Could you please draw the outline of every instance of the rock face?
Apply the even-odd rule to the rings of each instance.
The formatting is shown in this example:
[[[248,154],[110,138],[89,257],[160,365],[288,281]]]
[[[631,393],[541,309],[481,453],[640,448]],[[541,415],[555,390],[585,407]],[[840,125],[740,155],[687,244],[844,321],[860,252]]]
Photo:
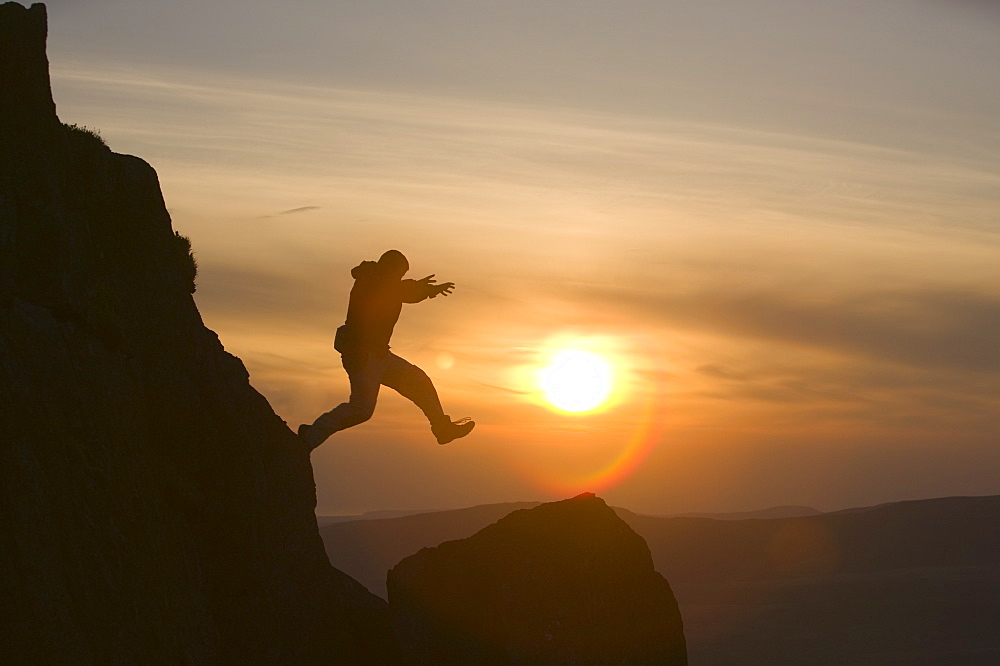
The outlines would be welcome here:
[[[7,663],[374,663],[394,659],[385,603],[328,564],[314,519],[315,492],[307,452],[248,381],[246,369],[203,324],[191,295],[195,270],[187,241],[173,232],[154,170],[140,158],[112,153],[98,136],[60,124],[51,96],[45,51],[46,17],[43,5],[0,4],[0,540],[0,661]]]
[[[516,511],[467,539],[446,542],[435,548],[426,548],[400,562],[388,575],[388,592],[394,630],[411,664],[687,664],[681,616],[668,582],[654,570],[648,546],[600,499],[589,493],[568,500]]]

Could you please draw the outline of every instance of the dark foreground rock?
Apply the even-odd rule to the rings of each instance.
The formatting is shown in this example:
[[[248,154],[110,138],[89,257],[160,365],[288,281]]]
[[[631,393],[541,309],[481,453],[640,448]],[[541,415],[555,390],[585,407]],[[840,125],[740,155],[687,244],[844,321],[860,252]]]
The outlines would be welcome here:
[[[446,542],[435,548],[426,548],[400,562],[388,575],[388,590],[394,630],[411,664],[687,664],[680,612],[667,581],[654,570],[648,546],[600,498],[587,494],[568,500],[516,511],[467,539]]]
[[[314,519],[315,491],[307,455],[264,398],[250,386],[245,368],[202,323],[193,300],[195,269],[186,240],[173,232],[154,170],[139,158],[113,153],[97,135],[62,125],[56,115],[47,77],[45,7],[0,4],[0,561],[0,663],[128,663],[199,664],[236,663],[383,663],[394,658],[386,603],[328,564]]]

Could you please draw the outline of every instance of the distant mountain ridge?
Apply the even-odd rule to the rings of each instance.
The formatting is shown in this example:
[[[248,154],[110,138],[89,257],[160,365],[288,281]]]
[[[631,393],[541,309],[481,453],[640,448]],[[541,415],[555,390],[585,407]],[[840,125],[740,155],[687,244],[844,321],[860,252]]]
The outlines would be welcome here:
[[[672,518],[706,518],[718,520],[770,519],[775,518],[789,518],[819,515],[824,513],[811,507],[792,505],[784,505],[751,511],[712,513],[683,513],[663,515],[657,517]]]
[[[489,506],[494,507],[509,507],[510,512],[521,508],[529,508],[541,504],[541,502],[507,502],[487,505],[477,505],[472,507],[457,509],[395,509],[375,510],[353,515],[317,515],[317,522],[320,527],[330,524],[364,520],[380,520],[432,513],[436,514],[449,511],[460,511],[475,510],[481,507]]]
[[[646,516],[617,508],[618,515],[648,543],[657,570],[669,580],[681,608],[692,664],[813,664],[1000,663],[1000,640],[993,628],[1000,614],[1000,495],[913,500],[797,517],[730,519]],[[332,564],[354,576],[376,594],[385,595],[385,574],[397,561],[423,547],[465,537],[506,515],[507,505],[486,505],[472,508],[379,520],[362,520],[330,525],[320,529]]]
[[[423,513],[432,513],[440,511],[440,509],[423,509],[419,510],[377,510],[365,512],[361,514],[329,515],[316,515],[317,522],[320,527],[329,524],[359,520],[374,520],[401,517]]]
[[[458,509],[393,509],[368,511],[360,514],[330,515],[317,515],[317,522],[322,527],[329,524],[363,520],[377,520],[429,513],[441,513],[449,511],[460,511],[488,506],[513,506],[517,508],[528,508],[542,504],[537,502],[519,502],[490,504]],[[702,513],[654,514],[658,517],[701,517],[722,520],[734,520],[756,518],[776,518],[797,517],[824,513],[812,507],[789,505],[770,507],[753,511]],[[626,511],[627,509],[612,507],[618,510]]]
[[[375,593],[385,597],[384,574],[399,559],[416,550],[449,540],[462,538],[518,509],[538,506],[541,502],[524,501],[481,505],[460,509],[425,511],[385,510],[357,516],[329,517],[320,516],[321,531],[332,564],[349,572]],[[855,507],[826,513],[804,506],[779,506],[750,512],[680,514],[665,516],[656,516],[635,513],[621,507],[611,507],[633,527],[659,532],[654,526],[666,524],[661,522],[682,519],[736,522],[747,520],[761,521],[858,514],[875,511],[905,508],[910,506],[929,507],[936,504],[949,505],[953,502],[1000,501],[1000,496],[980,497],[950,497],[885,503],[868,507]]]

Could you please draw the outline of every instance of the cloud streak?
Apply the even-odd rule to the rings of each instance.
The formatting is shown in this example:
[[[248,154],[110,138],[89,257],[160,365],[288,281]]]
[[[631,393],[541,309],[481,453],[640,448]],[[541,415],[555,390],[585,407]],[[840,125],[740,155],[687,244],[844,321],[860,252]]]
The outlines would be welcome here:
[[[289,209],[278,212],[277,215],[287,215],[294,214],[316,210],[320,210],[320,206],[308,205]]]
[[[616,309],[635,321],[654,317],[669,326],[700,329],[722,336],[758,339],[854,356],[876,363],[894,362],[922,369],[992,374],[1000,373],[1000,349],[995,332],[1000,329],[1000,295],[988,292],[947,290],[936,288],[860,292],[830,297],[791,288],[780,290],[749,290],[738,285],[684,293],[664,293],[602,287],[565,290],[566,295],[590,308]],[[708,374],[722,372],[707,365]]]

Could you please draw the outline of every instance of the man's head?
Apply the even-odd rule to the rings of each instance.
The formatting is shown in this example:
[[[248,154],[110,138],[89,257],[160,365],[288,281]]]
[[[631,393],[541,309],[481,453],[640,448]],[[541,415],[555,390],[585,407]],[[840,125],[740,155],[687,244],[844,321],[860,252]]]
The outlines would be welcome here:
[[[387,273],[401,278],[409,269],[409,265],[405,256],[399,250],[388,250],[382,255],[378,261],[379,266]]]

